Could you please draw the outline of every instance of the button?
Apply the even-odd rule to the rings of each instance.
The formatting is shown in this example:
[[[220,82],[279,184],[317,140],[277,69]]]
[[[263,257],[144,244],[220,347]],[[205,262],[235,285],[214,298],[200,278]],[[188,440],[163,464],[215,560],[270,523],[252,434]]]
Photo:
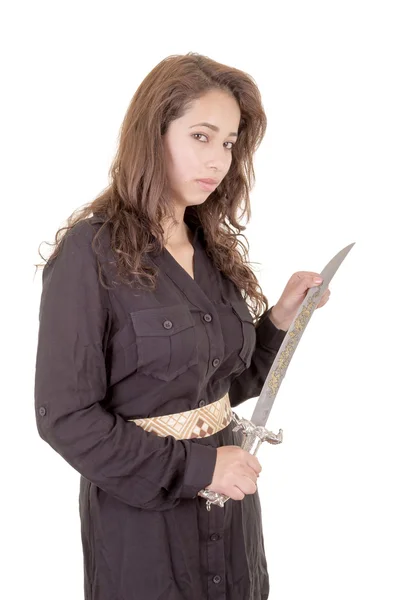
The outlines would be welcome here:
[[[206,401],[203,399],[199,401],[198,406],[201,407],[202,407],[206,405]]]
[[[167,321],[164,321],[163,325],[165,329],[170,329],[173,325],[171,321],[169,320],[165,320]]]
[[[221,579],[222,578],[218,575],[217,575],[213,577],[213,582],[217,584],[220,583]]]
[[[216,533],[215,533],[211,535],[210,538],[212,541],[216,541],[220,539],[220,535]]]
[[[216,358],[212,361],[212,363],[213,367],[217,367],[220,363],[220,359]]]
[[[41,406],[39,409],[39,414],[40,416],[44,416],[46,414],[46,410],[45,407]]]
[[[207,313],[207,314],[204,315],[203,318],[206,322],[211,322],[212,320],[212,315],[211,315]]]

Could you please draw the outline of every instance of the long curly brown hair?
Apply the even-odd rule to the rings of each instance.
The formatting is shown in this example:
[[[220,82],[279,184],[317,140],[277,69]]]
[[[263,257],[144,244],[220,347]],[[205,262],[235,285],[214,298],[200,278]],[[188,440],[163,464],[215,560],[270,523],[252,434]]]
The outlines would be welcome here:
[[[218,187],[201,205],[186,207],[185,219],[203,229],[207,253],[217,268],[237,286],[245,299],[250,298],[249,308],[256,322],[268,307],[268,303],[249,264],[248,257],[248,240],[241,232],[247,228],[238,222],[245,215],[248,221],[251,216],[249,193],[255,182],[253,156],[265,134],[267,121],[259,89],[251,76],[240,70],[217,62],[197,53],[190,52],[184,55],[171,55],[160,62],[144,79],[133,96],[120,128],[118,149],[109,171],[109,185],[91,202],[75,210],[67,220],[67,226],[59,228],[55,236],[54,249],[47,261],[52,260],[59,252],[63,236],[79,222],[92,216],[101,215],[105,221],[93,238],[93,250],[96,251],[96,240],[105,226],[109,227],[111,247],[120,281],[130,285],[134,275],[135,285],[151,290],[155,288],[157,271],[144,261],[146,253],[163,250],[164,232],[160,222],[166,217],[175,221],[167,195],[167,179],[161,140],[171,122],[181,116],[192,102],[211,90],[221,90],[230,94],[237,100],[241,115],[237,141],[233,148],[230,169]],[[103,279],[99,261],[99,280],[107,287]],[[239,238],[244,238],[245,244]]]

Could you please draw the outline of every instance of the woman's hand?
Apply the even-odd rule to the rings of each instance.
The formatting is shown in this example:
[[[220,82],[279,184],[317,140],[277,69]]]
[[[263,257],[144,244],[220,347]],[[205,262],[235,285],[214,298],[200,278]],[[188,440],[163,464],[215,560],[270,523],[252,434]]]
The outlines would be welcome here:
[[[291,324],[301,304],[310,288],[320,286],[323,280],[318,273],[306,271],[300,271],[293,274],[290,278],[281,296],[278,301],[273,307],[270,314],[270,318],[273,324],[278,328],[286,331]],[[319,303],[316,308],[324,307],[330,296],[329,286],[324,292]]]
[[[257,480],[260,474],[262,468],[257,458],[238,446],[229,445],[217,447],[217,457],[212,482],[205,488],[217,493],[224,494],[234,500],[242,500],[246,494],[254,494],[257,490]]]

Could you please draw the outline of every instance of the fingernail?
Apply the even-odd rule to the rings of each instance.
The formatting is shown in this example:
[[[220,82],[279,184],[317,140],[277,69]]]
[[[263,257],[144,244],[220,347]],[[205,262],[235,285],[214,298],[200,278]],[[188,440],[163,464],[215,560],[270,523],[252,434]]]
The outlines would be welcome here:
[[[322,278],[318,277],[316,277],[315,279],[314,277],[314,282],[317,283],[321,283],[323,281]]]

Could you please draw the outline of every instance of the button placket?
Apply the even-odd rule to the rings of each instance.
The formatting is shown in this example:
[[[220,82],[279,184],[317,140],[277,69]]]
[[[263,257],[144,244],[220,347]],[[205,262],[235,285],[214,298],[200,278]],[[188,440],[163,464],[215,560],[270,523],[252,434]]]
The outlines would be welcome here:
[[[207,543],[208,575],[208,597],[213,600],[222,600],[225,596],[226,592],[225,577],[225,552],[222,534],[224,529],[225,515],[224,515],[226,508],[208,512],[208,539]]]
[[[212,322],[213,318],[211,314],[209,313],[207,313],[203,315],[203,320],[207,322],[208,323]],[[221,360],[217,357],[212,360],[212,365],[215,369],[216,368],[220,365]]]

